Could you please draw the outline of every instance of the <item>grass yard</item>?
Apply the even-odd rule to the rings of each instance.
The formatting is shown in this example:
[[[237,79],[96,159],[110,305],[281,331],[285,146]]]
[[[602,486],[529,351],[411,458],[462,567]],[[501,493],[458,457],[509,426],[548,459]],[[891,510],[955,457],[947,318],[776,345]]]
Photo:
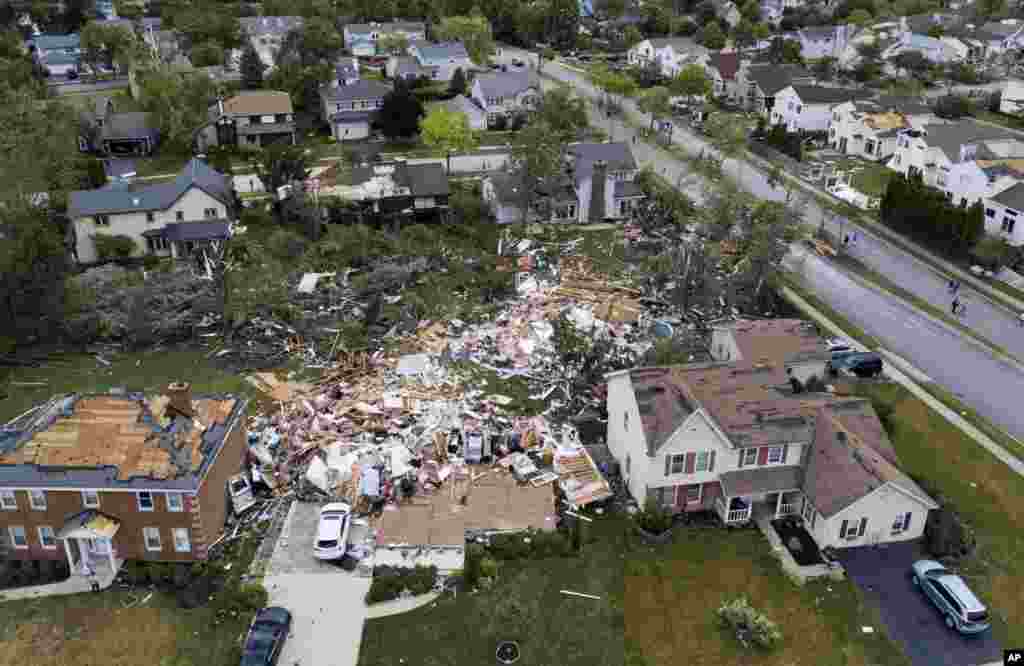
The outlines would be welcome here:
[[[863,603],[854,585],[848,581],[813,581],[800,588],[784,575],[765,538],[758,530],[680,529],[671,545],[632,556],[626,561],[625,594],[627,666],[730,666],[750,664],[765,666],[817,666],[827,664],[897,666],[910,663],[887,637],[873,609]],[[720,625],[715,611],[724,602],[741,595],[780,627],[784,640],[772,652],[743,648],[734,635]],[[874,634],[862,634],[861,626],[874,626]]]
[[[624,653],[623,554],[629,547],[628,524],[623,518],[595,516],[582,556],[502,563],[497,582],[491,589],[442,600],[409,613],[368,621],[364,627],[359,666],[397,666],[403,663],[421,666],[445,666],[495,663],[495,652],[500,640],[516,640],[522,652],[519,663],[535,666],[564,666],[583,663],[589,666],[622,666]],[[563,589],[601,596],[600,601],[560,594]]]
[[[94,110],[96,101],[102,98],[109,98],[114,102],[115,113],[130,112],[142,110],[138,102],[131,95],[128,88],[112,90],[105,90],[97,92],[77,93],[62,95],[56,99],[70,104],[81,110]]]
[[[857,392],[893,406],[890,436],[905,470],[929,492],[944,497],[974,530],[978,546],[976,554],[964,563],[962,573],[974,590],[993,612],[996,619],[993,630],[1004,645],[1024,645],[1024,505],[1020,502],[1024,494],[1024,479],[899,386],[886,384],[860,386]]]
[[[880,164],[863,161],[857,163],[858,169],[852,178],[851,187],[869,196],[883,197],[889,182],[896,173]]]
[[[0,666],[63,666],[69,664],[84,666],[138,666],[142,664],[157,666],[190,666],[201,664],[212,666],[233,666],[236,642],[246,629],[249,617],[214,624],[214,611],[209,608],[185,610],[178,608],[173,595],[156,592],[143,607],[124,608],[132,599],[126,591],[108,590],[103,592],[0,603]]]
[[[73,392],[106,392],[112,387],[123,386],[131,390],[158,391],[172,381],[184,379],[192,384],[194,392],[233,392],[260,399],[262,394],[246,381],[243,375],[229,374],[218,369],[205,357],[208,352],[163,350],[134,353],[107,354],[103,356],[113,364],[109,367],[104,366],[91,354],[52,354],[40,368],[0,368],[0,397],[0,418],[0,422],[5,422],[55,394]]]

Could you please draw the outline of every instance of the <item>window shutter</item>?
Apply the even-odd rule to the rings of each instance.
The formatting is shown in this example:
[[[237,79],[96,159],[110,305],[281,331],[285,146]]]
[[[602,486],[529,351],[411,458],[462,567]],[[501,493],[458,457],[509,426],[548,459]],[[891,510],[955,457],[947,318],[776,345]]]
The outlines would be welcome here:
[[[685,474],[691,474],[694,472],[696,455],[694,452],[687,452],[685,460]]]
[[[861,519],[859,529],[858,536],[863,536],[865,533],[868,520],[866,517]]]
[[[784,464],[786,463],[788,454],[788,443],[787,445],[783,445],[782,458],[781,462]]]
[[[907,531],[910,525],[912,513],[911,512],[907,512],[904,517],[903,526],[903,531]]]
[[[758,460],[757,464],[761,466],[765,465],[768,459],[769,447],[761,447],[758,452]]]
[[[841,524],[839,534],[839,538],[841,539],[845,538],[848,521],[844,519]]]
[[[715,454],[716,452],[713,450],[711,450],[709,458],[708,472],[712,472],[714,470]]]
[[[746,449],[739,449],[738,465],[736,466],[741,469],[744,465],[745,453]]]
[[[672,455],[666,455],[665,458],[664,476],[668,476],[670,473],[671,461]]]

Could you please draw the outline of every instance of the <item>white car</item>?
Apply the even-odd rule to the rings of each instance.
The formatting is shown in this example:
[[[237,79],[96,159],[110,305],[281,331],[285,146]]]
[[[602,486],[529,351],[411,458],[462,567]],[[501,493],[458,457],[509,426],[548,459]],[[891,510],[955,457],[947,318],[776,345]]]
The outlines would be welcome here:
[[[346,554],[350,521],[350,506],[345,503],[330,503],[321,508],[314,547],[314,554],[317,559],[328,560],[334,560],[342,558]]]
[[[832,337],[825,340],[828,352],[832,354],[856,351],[850,341],[844,338],[838,337]]]

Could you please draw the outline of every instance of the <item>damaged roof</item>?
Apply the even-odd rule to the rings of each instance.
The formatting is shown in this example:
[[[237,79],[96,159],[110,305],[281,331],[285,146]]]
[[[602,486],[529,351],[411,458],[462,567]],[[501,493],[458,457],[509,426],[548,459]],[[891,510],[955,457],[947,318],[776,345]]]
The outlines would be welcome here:
[[[0,427],[0,485],[97,487],[122,486],[154,487],[154,481],[173,482],[167,487],[194,488],[222,446],[227,434],[244,413],[247,401],[230,395],[197,396],[192,401],[193,419],[187,418],[168,409],[170,397],[134,393],[125,395],[91,395],[73,394],[54,397],[23,418]]]
[[[892,484],[930,508],[937,508],[937,504],[907,475],[898,468],[894,450],[880,425],[876,428],[877,416],[869,403],[863,399],[823,407],[817,414],[814,438],[805,470],[804,491],[817,510],[826,517],[832,516],[883,485]]]
[[[773,360],[789,361],[798,358],[828,358],[826,345],[818,335],[813,324],[799,319],[772,319],[768,320],[740,320],[728,328],[741,354],[741,360],[754,361],[762,360],[766,362]]]
[[[668,440],[691,414],[699,408],[688,396],[681,378],[682,373],[672,368],[643,368],[630,371],[630,377],[636,399],[647,444],[648,455],[653,456]]]

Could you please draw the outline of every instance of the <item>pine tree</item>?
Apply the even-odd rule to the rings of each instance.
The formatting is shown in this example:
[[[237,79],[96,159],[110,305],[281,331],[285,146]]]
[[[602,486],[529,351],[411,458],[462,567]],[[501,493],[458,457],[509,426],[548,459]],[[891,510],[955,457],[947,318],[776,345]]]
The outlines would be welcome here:
[[[454,72],[449,85],[449,91],[453,96],[465,94],[467,85],[466,77],[461,67],[459,67]]]
[[[257,89],[262,87],[263,81],[263,74],[266,68],[255,49],[251,44],[247,44],[242,55],[240,65],[240,71],[244,89]]]

